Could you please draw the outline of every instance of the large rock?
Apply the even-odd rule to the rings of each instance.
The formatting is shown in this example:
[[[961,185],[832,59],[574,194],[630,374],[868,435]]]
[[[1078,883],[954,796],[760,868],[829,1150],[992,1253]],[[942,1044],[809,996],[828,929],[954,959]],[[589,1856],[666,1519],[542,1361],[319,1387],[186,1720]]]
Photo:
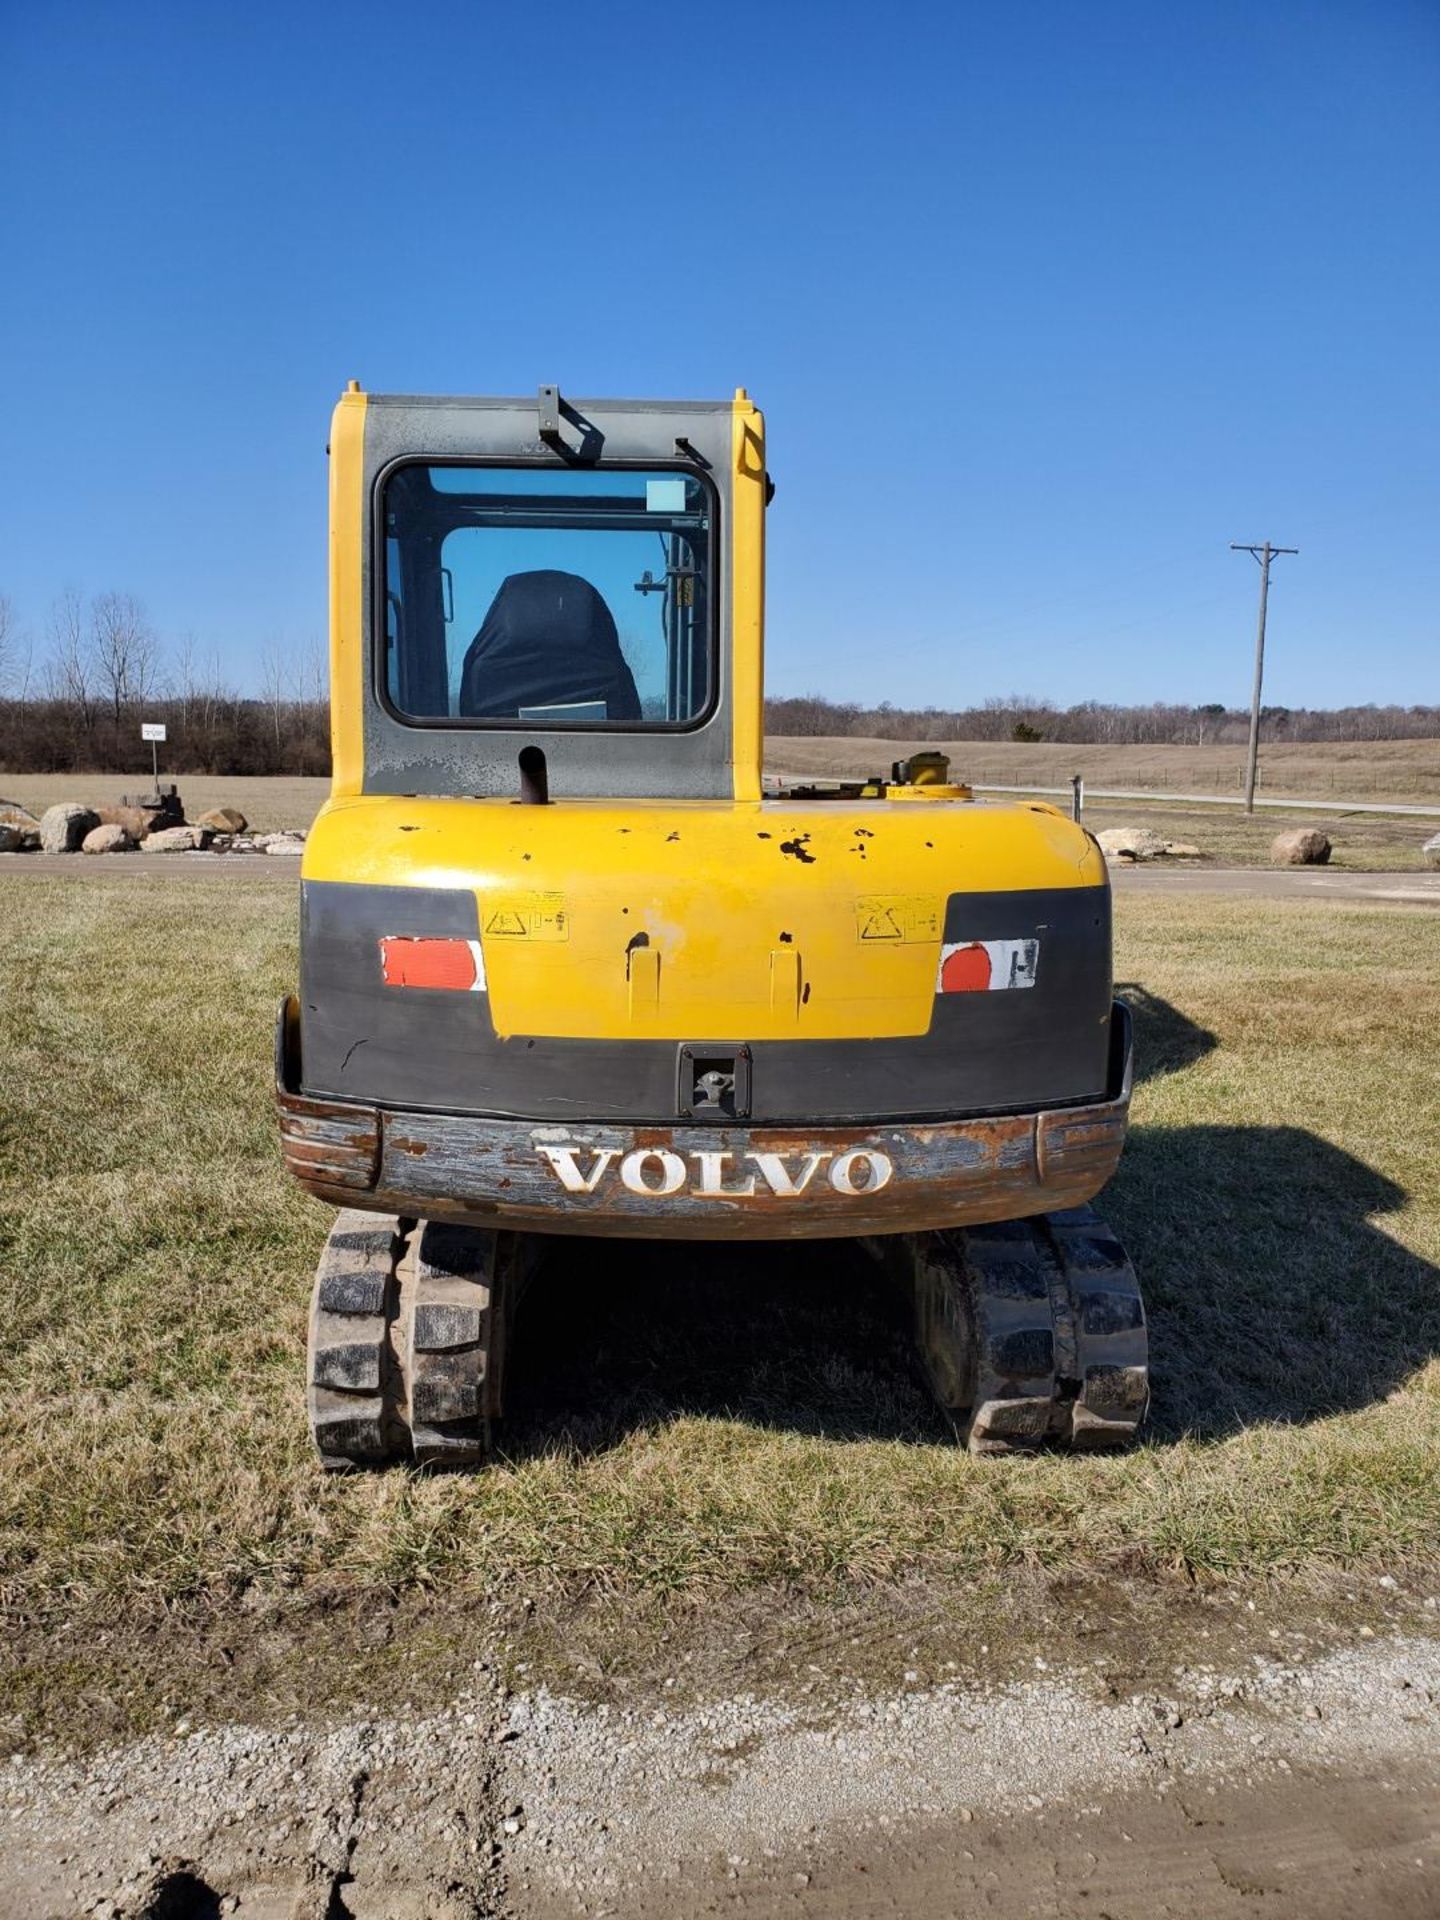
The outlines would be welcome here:
[[[205,811],[199,816],[196,824],[213,829],[216,833],[232,835],[247,832],[249,823],[243,813],[234,807],[222,806]]]
[[[39,830],[39,820],[32,812],[18,803],[0,799],[0,825],[10,826],[21,830]]]
[[[265,837],[263,844],[263,851],[266,855],[291,856],[304,855],[304,841],[302,836],[292,833],[280,833]]]
[[[204,850],[212,836],[208,829],[193,824],[166,828],[151,834],[142,842],[142,850],[148,853],[167,853]]]
[[[183,804],[174,785],[167,785],[155,793],[123,796],[118,803],[99,807],[98,812],[102,824],[119,824],[138,842],[165,829],[185,824]]]
[[[157,832],[176,823],[169,819],[161,807],[125,802],[102,806],[97,810],[102,824],[120,826],[137,842],[142,841],[153,832]]]
[[[15,853],[23,850],[24,842],[24,832],[20,827],[0,822],[0,853]]]
[[[1332,849],[1330,840],[1323,831],[1311,828],[1287,831],[1276,837],[1271,846],[1271,858],[1274,863],[1282,865],[1307,865],[1328,863]]]
[[[1440,869],[1440,832],[1426,842],[1422,849],[1422,856],[1430,868]]]
[[[50,807],[42,817],[40,823],[41,849],[48,854],[68,853],[78,851],[86,835],[100,823],[99,816],[91,809],[72,803],[65,803]]]
[[[1162,837],[1146,827],[1118,827],[1104,830],[1096,836],[1099,844],[1107,856],[1141,860],[1150,859],[1167,852],[1168,843]]]
[[[123,826],[113,823],[102,823],[93,829],[85,836],[81,851],[86,854],[106,854],[133,851],[136,842]]]

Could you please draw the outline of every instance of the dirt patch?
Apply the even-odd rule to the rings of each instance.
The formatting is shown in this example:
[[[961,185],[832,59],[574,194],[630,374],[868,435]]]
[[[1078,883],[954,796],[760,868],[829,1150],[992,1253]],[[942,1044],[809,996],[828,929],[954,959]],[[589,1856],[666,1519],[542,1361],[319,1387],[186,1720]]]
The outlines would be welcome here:
[[[634,1890],[604,1910],[628,1920],[723,1913],[768,1920],[808,1913],[858,1920],[881,1916],[989,1916],[991,1920],[1094,1915],[1110,1920],[1157,1920],[1158,1915],[1223,1920],[1263,1912],[1271,1920],[1366,1920],[1379,1913],[1401,1920],[1431,1920],[1439,1855],[1434,1814],[1434,1769],[1425,1765],[1384,1769],[1378,1778],[1300,1768],[1235,1785],[1177,1781],[1173,1787],[1043,1804],[1037,1808],[884,1826],[794,1853],[740,1853],[703,1875],[684,1874],[655,1888]],[[566,1920],[578,1910],[569,1898],[519,1901],[510,1910],[528,1920]]]
[[[1052,1871],[1065,1842],[1033,1834],[1018,1846],[1000,1823],[1045,1814],[1117,1855],[1139,1824],[1154,1853],[1180,1839],[1182,1823],[1164,1805],[1172,1794],[1205,1808],[1212,1787],[1274,1796],[1273,1825],[1294,1819],[1296,1773],[1387,1778],[1406,1768],[1417,1785],[1440,1774],[1440,1647],[1398,1639],[1299,1665],[1259,1651],[1240,1669],[1195,1659],[1172,1668],[1163,1687],[1119,1697],[1086,1668],[1002,1685],[955,1681],[882,1695],[859,1690],[843,1701],[806,1705],[743,1694],[684,1714],[591,1711],[546,1695],[519,1697],[508,1706],[504,1796],[524,1808],[524,1824],[505,1851],[510,1905],[516,1913],[561,1911],[560,1898],[628,1914],[715,1911],[717,1884],[728,1880],[766,1891],[740,1909],[775,1913],[801,1903],[829,1913],[966,1911],[934,1900],[949,1875],[979,1894],[1006,1878],[1013,1850],[1023,1881]],[[1232,1891],[1265,1883],[1285,1855],[1262,1815],[1233,1856]],[[1413,1808],[1385,1837],[1440,1861],[1432,1806]],[[1194,1886],[1223,1894],[1226,1881],[1211,1865]],[[995,1912],[1030,1912],[1012,1886]],[[679,1892],[700,1861],[709,1871],[687,1896]],[[1171,1911],[1225,1911],[1197,1900]]]
[[[1440,1774],[1440,1643],[1414,1636],[1361,1640],[1306,1661],[1277,1650],[1267,1631],[1241,1661],[1200,1649],[1132,1692],[1108,1678],[1115,1651],[1008,1680],[960,1677],[928,1683],[912,1668],[894,1689],[825,1685],[812,1696],[740,1690],[676,1706],[591,1704],[542,1688],[513,1687],[494,1667],[475,1667],[442,1707],[198,1726],[185,1715],[163,1733],[76,1756],[16,1754],[0,1772],[0,1864],[12,1920],[87,1911],[112,1920],[227,1912],[285,1920],[503,1920],[568,1915],[837,1914],[1034,1911],[1042,1888],[1051,1912],[1237,1914],[1260,1892],[1278,1914],[1422,1913],[1418,1892],[1440,1861],[1433,1789]]]

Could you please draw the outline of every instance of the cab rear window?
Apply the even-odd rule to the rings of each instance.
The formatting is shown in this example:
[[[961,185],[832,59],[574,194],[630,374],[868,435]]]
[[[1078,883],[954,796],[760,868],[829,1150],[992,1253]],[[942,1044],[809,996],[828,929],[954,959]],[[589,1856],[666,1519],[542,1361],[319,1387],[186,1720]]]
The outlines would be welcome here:
[[[421,722],[526,727],[677,727],[695,723],[710,706],[713,689],[713,499],[702,477],[673,470],[553,469],[412,462],[393,471],[384,484],[384,688],[398,715]]]

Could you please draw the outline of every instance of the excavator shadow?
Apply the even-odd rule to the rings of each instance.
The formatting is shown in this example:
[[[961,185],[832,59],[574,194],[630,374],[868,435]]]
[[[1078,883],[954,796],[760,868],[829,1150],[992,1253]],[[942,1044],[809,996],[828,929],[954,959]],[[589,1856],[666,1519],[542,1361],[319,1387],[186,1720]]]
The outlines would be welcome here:
[[[1131,1013],[1134,1031],[1134,1078],[1137,1085],[1183,1069],[1213,1051],[1218,1043],[1215,1035],[1193,1021],[1179,1009],[1137,982],[1116,982],[1114,995],[1125,1002]]]
[[[1139,1126],[1132,1130],[1118,1174],[1099,1202],[1141,1275],[1149,1320],[1152,1394],[1149,1438],[1218,1437],[1258,1422],[1306,1422],[1381,1401],[1440,1351],[1440,1269],[1398,1244],[1375,1219],[1400,1211],[1408,1197],[1401,1187],[1334,1143],[1303,1127]]]
[[[1139,1120],[1132,1128],[1118,1172],[1097,1204],[1124,1244],[1140,1276],[1149,1321],[1152,1400],[1146,1434],[1151,1441],[1220,1436],[1259,1422],[1303,1422],[1381,1401],[1440,1350],[1440,1270],[1400,1245],[1375,1220],[1405,1207],[1404,1189],[1325,1137],[1302,1127],[1158,1126]],[[1116,985],[1134,1017],[1136,1087],[1197,1063],[1218,1045],[1215,1036],[1136,982]]]
[[[1152,1400],[1147,1439],[1216,1438],[1260,1422],[1303,1422],[1381,1401],[1440,1349],[1440,1270],[1403,1248],[1373,1221],[1404,1207],[1405,1191],[1346,1151],[1304,1127],[1159,1126],[1135,1124],[1117,1176],[1097,1202],[1139,1271],[1150,1323]],[[952,1433],[918,1376],[907,1311],[860,1249],[848,1241],[731,1244],[556,1240],[517,1313],[501,1450],[514,1459],[556,1449],[603,1452],[634,1430],[689,1416],[725,1418],[832,1439],[944,1443]],[[1136,1019],[1136,1083],[1183,1070],[1215,1048],[1215,1037],[1142,988],[1121,987]]]
[[[634,1430],[685,1417],[718,1417],[839,1440],[878,1438],[931,1442],[946,1440],[950,1431],[915,1370],[909,1325],[900,1301],[854,1241],[765,1243],[556,1240],[520,1305],[507,1368],[507,1415],[500,1436],[501,1451],[513,1459],[559,1447],[602,1452]]]

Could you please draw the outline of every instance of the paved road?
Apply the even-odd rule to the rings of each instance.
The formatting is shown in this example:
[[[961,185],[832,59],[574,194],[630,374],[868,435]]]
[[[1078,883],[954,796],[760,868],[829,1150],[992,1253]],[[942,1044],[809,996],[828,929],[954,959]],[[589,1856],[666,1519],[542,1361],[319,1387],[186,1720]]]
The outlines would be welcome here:
[[[1299,811],[1440,817],[1440,802],[1420,803],[1383,803],[1353,799],[1289,797],[1263,797],[1256,795],[1255,807]],[[1211,793],[1193,793],[1152,790],[1119,790],[1098,788],[1085,783],[1084,800],[1135,800],[1161,804],[1172,803],[1241,807],[1243,796]],[[1071,786],[1052,787],[1000,786],[976,783],[974,791],[981,793],[1031,794],[1061,796],[1068,802],[1072,793]]]
[[[197,852],[162,854],[135,853],[99,855],[0,854],[0,878],[15,875],[65,876],[70,877],[119,876],[137,878],[172,877],[234,879],[298,881],[300,861],[296,856],[237,855]]]
[[[1116,867],[1111,874],[1117,891],[1192,894],[1207,893],[1268,899],[1357,900],[1440,906],[1440,873],[1405,872],[1367,873],[1323,869],[1191,868],[1158,863]]]

